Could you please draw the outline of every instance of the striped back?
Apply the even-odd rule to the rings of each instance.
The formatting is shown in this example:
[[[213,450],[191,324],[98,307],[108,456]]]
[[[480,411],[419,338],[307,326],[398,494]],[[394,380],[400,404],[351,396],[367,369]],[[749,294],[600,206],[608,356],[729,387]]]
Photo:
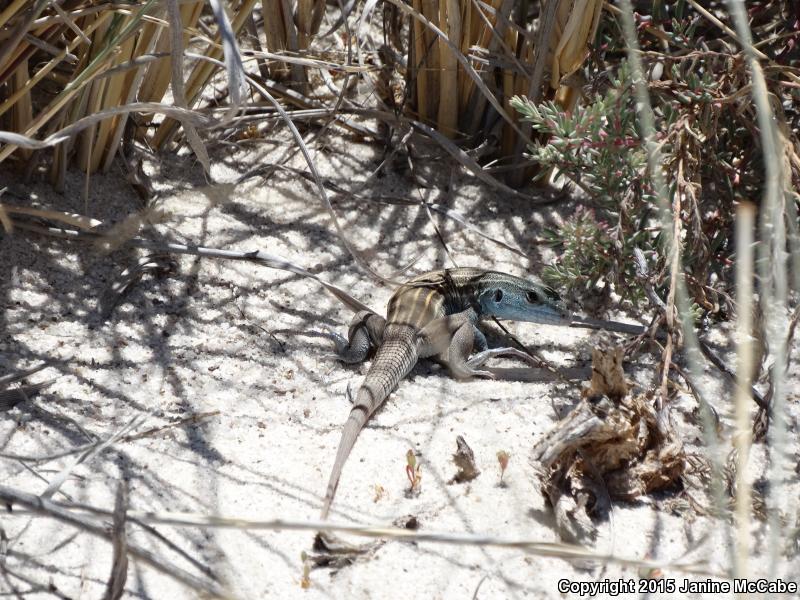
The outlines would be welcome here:
[[[392,323],[409,325],[419,330],[436,318],[461,312],[473,304],[486,271],[472,268],[456,268],[425,273],[410,280],[397,289],[389,301],[387,308],[387,322]]]
[[[446,314],[445,301],[445,295],[439,287],[424,285],[410,285],[410,282],[399,287],[389,301],[387,308],[387,323],[394,324],[408,325],[417,330],[421,329],[431,321]]]

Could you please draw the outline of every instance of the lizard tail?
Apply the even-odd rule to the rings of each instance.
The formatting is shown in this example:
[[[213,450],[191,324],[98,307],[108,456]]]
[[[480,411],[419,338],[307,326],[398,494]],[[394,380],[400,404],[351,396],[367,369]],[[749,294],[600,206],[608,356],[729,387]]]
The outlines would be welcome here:
[[[327,519],[331,504],[339,482],[344,465],[354,445],[359,433],[366,423],[371,413],[366,402],[357,401],[353,407],[344,426],[333,468],[330,475],[321,512],[321,519]],[[358,397],[362,395],[360,390]]]
[[[326,519],[340,479],[344,465],[361,431],[370,417],[382,404],[401,379],[407,375],[417,360],[417,352],[413,341],[416,330],[410,327],[388,324],[384,332],[384,341],[378,350],[363,383],[358,392],[356,400],[344,425],[334,464],[330,476],[321,512],[321,519]]]

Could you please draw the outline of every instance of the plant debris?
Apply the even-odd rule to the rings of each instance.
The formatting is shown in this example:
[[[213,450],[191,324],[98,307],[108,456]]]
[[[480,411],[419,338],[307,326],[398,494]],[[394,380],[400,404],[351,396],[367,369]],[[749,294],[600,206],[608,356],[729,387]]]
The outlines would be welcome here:
[[[684,472],[685,456],[683,446],[665,411],[657,412],[647,394],[630,395],[630,383],[625,380],[622,366],[623,352],[621,347],[610,349],[593,349],[592,381],[583,391],[581,400],[555,428],[534,446],[531,459],[541,476],[542,488],[554,509],[556,521],[562,540],[582,543],[595,539],[597,531],[593,520],[607,516],[612,499],[631,500],[646,494],[678,485]]]
[[[449,483],[462,483],[471,481],[477,477],[480,473],[475,462],[474,453],[461,434],[456,437],[457,449],[452,458],[458,470]]]

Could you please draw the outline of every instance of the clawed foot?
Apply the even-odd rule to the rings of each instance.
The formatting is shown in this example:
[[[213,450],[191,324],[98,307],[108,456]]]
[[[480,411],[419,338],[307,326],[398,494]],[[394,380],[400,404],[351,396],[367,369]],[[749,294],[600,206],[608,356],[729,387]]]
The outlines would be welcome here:
[[[466,361],[466,365],[471,368],[481,367],[487,360],[493,357],[500,356],[504,356],[518,358],[530,364],[537,364],[535,360],[526,353],[518,349],[510,347],[496,348],[485,350],[474,355]]]
[[[326,360],[334,360],[338,362],[343,362],[344,360],[342,353],[347,345],[347,341],[340,335],[330,330],[326,331],[309,331],[308,334],[314,336],[327,338],[333,342],[334,346],[333,352],[327,352],[321,356]]]
[[[326,325],[320,325],[325,331],[310,331],[309,334],[330,339],[334,345],[334,353],[324,354],[324,358],[346,363],[353,364],[363,362],[368,352],[368,348],[362,348],[354,347],[349,340]]]
[[[317,335],[330,339],[334,344],[335,352],[338,359],[345,353],[349,343],[346,338],[326,325],[321,325],[324,331],[314,332]]]
[[[460,379],[481,378],[493,380],[496,378],[495,374],[487,370],[476,369],[467,362],[464,366],[456,367],[451,366],[451,372],[455,377]]]

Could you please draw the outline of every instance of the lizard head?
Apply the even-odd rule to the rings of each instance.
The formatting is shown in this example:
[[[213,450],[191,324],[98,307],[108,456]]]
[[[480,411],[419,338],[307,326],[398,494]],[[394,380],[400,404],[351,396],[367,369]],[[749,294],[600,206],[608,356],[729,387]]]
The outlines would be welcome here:
[[[543,284],[504,274],[496,273],[489,276],[485,282],[485,287],[478,296],[482,316],[492,316],[503,319],[558,325],[568,324],[571,320],[571,316],[564,302],[553,289]]]

